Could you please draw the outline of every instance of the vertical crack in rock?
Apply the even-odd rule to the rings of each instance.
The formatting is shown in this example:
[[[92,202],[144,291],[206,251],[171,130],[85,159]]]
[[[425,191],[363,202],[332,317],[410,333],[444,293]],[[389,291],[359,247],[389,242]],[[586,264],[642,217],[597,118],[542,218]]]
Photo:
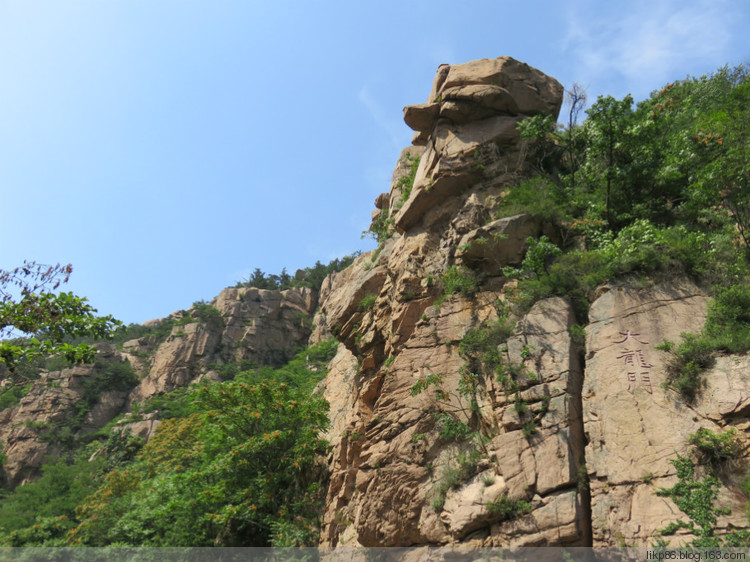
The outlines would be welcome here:
[[[585,343],[579,347],[573,340],[571,344],[572,350],[571,356],[576,358],[581,376],[576,391],[576,408],[579,415],[571,422],[575,427],[574,431],[581,436],[582,449],[579,461],[579,479],[584,479],[579,484],[580,499],[582,510],[582,518],[581,525],[583,533],[583,546],[588,547],[593,546],[592,516],[591,495],[586,459],[586,447],[587,443],[583,420],[583,381],[586,370],[586,350]]]

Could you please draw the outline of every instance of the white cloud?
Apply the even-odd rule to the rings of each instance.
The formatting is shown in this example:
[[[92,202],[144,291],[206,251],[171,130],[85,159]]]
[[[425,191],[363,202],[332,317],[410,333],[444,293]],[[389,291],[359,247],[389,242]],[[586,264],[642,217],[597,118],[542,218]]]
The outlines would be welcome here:
[[[367,86],[363,86],[358,93],[358,99],[365,107],[375,122],[382,130],[386,132],[394,146],[399,148],[404,145],[404,127],[402,122],[393,118],[383,107],[369,90]]]
[[[632,0],[626,4],[618,2],[595,2],[584,0],[570,6],[566,15],[566,34],[563,44],[563,50],[573,56],[576,79],[582,82],[601,82],[611,80],[622,82],[625,89],[638,97],[646,96],[649,91],[672,79],[682,78],[693,69],[711,65],[716,67],[728,62],[733,16],[729,0],[698,0],[691,2],[672,0]]]

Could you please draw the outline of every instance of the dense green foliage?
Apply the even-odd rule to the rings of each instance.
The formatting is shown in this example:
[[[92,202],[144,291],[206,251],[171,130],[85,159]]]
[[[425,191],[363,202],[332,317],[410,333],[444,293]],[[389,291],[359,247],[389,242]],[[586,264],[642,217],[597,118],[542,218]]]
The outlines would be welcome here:
[[[335,258],[325,265],[318,261],[313,266],[300,269],[292,276],[283,268],[280,274],[266,274],[257,267],[249,278],[238,283],[235,287],[253,287],[261,289],[284,290],[296,287],[306,287],[318,290],[326,276],[332,273],[340,271],[349,266],[361,252],[355,252],[341,258]]]
[[[674,353],[668,384],[691,401],[702,386],[702,373],[717,352],[741,353],[750,350],[750,150],[750,79],[747,68],[741,67],[669,84],[634,107],[632,98],[601,97],[586,111],[587,119],[578,127],[571,121],[566,130],[556,130],[548,117],[538,116],[521,123],[521,136],[528,141],[540,175],[512,187],[497,214],[528,211],[559,227],[554,242],[546,237],[529,241],[526,257],[519,268],[505,268],[504,275],[519,279],[514,300],[522,312],[539,299],[555,295],[568,297],[575,307],[578,322],[584,325],[596,288],[604,282],[669,278],[682,273],[691,277],[709,291],[714,298],[703,333],[683,336],[682,343],[662,346]]]
[[[4,544],[12,546],[63,546],[65,533],[72,528],[75,520],[75,509],[87,496],[95,491],[104,469],[105,461],[102,457],[89,461],[88,455],[82,454],[72,462],[62,458],[42,466],[42,476],[36,481],[18,488],[13,493],[5,493],[0,502],[0,533]]]
[[[327,403],[311,391],[325,373],[324,367],[336,351],[336,342],[325,342],[301,352],[280,369],[258,368],[236,372],[233,380],[222,383],[205,384],[153,399],[146,409],[156,406],[167,414],[156,436],[143,448],[140,441],[116,429],[109,433],[95,462],[88,463],[92,445],[72,464],[61,460],[45,467],[42,479],[12,491],[3,500],[0,516],[0,544],[19,546],[42,545],[232,546],[295,545],[316,544],[326,470],[318,464],[327,444],[318,435],[327,425]]]
[[[10,270],[0,270],[0,338],[17,336],[12,339],[0,339],[0,375],[4,370],[14,379],[23,379],[22,368],[29,363],[52,354],[60,354],[73,363],[92,362],[96,355],[96,350],[87,344],[71,345],[65,339],[87,336],[103,339],[108,336],[119,323],[112,316],[101,317],[95,315],[96,309],[89,305],[86,298],[79,297],[69,292],[53,293],[49,289],[55,290],[63,283],[67,282],[72,270],[72,266],[47,266],[33,262],[25,262],[23,266]]]
[[[616,232],[636,219],[645,219],[660,227],[681,223],[696,228],[704,226],[715,228],[728,221],[745,232],[750,188],[748,184],[747,154],[750,147],[750,85],[746,68],[724,68],[712,75],[669,84],[635,106],[630,95],[621,100],[602,96],[586,111],[588,117],[582,125],[563,131],[554,130],[549,120],[540,115],[524,125],[524,137],[533,140],[533,149],[546,182],[546,197],[533,200],[527,190],[540,185],[538,180],[521,187],[509,200],[547,207],[553,202],[558,204],[560,216],[571,220],[602,221],[607,229]]]
[[[494,501],[488,502],[487,507],[490,512],[497,516],[497,521],[504,521],[514,519],[531,511],[531,505],[528,501],[510,498],[507,494],[503,494],[498,500]]]

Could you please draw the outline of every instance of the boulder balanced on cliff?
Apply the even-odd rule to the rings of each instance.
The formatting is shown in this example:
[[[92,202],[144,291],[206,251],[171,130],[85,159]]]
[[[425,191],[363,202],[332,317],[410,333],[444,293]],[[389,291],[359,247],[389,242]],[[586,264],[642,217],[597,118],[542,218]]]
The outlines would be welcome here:
[[[556,119],[562,103],[563,87],[558,81],[527,65],[509,57],[500,57],[496,59],[483,59],[459,65],[443,65],[439,67],[427,103],[404,107],[404,120],[416,133],[412,143],[418,146],[425,146],[410,196],[395,213],[395,227],[401,233],[419,223],[426,211],[469,187],[490,179],[493,184],[512,181],[525,171],[526,164],[520,150],[518,122],[528,117],[540,114],[552,114]],[[391,193],[391,209],[395,209],[397,201]]]

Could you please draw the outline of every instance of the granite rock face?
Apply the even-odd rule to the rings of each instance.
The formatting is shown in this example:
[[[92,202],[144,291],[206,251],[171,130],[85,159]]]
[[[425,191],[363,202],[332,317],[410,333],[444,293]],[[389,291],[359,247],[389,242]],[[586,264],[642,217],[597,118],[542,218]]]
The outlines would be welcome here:
[[[654,495],[655,490],[675,484],[675,468],[669,461],[679,453],[685,455],[689,436],[702,428],[718,433],[733,425],[745,433],[749,421],[744,417],[750,392],[746,358],[722,357],[705,377],[707,384],[696,404],[689,405],[673,391],[664,389],[666,352],[654,348],[665,340],[678,341],[681,332],[699,332],[704,322],[707,298],[694,284],[677,278],[673,282],[644,289],[628,285],[611,287],[592,304],[587,330],[585,383],[583,389],[584,428],[587,436],[586,461],[591,489],[591,509],[594,544],[616,546],[621,543],[647,545],[666,524],[685,517],[671,500]],[[736,493],[720,500],[733,514],[718,521],[718,528],[748,526],[743,511],[744,500]],[[686,537],[677,536],[672,543],[677,544]]]
[[[477,409],[471,409],[459,390],[468,364],[460,345],[467,335],[506,322],[504,302],[508,281],[501,274],[502,267],[522,261],[527,238],[539,236],[543,227],[534,216],[501,217],[502,186],[527,170],[515,124],[528,115],[559,112],[563,89],[555,80],[510,58],[440,67],[427,104],[405,108],[405,119],[422,137],[400,155],[391,186],[389,206],[399,232],[334,278],[322,303],[320,320],[344,345],[334,363],[348,368],[332,370],[324,382],[336,424],[332,430],[331,478],[323,541],[332,545],[399,546],[426,544],[539,545],[543,544],[580,545],[590,542],[589,493],[580,483],[585,447],[581,405],[582,365],[568,330],[575,320],[570,304],[560,298],[541,301],[516,322],[516,328],[495,352],[521,373],[512,390],[489,372],[478,377]],[[441,434],[440,410],[456,422],[478,427],[485,438],[449,440]],[[448,273],[461,276],[483,275],[482,288],[472,294],[444,293]],[[414,392],[414,384],[426,377],[439,377],[443,397],[437,401],[431,392]],[[412,189],[405,193],[402,180],[416,157],[421,158]],[[345,397],[330,390],[345,388]],[[514,517],[502,511],[509,504]]]
[[[142,381],[129,397],[130,402],[141,402],[156,394],[165,393],[195,381],[209,371],[212,364],[246,360],[261,364],[277,364],[283,362],[292,348],[305,344],[310,334],[311,318],[317,304],[317,295],[310,289],[304,288],[281,291],[252,288],[229,288],[222,291],[210,304],[216,311],[215,316],[204,319],[193,313],[193,309],[178,315],[179,319],[164,342],[156,347],[150,359],[150,367]],[[127,342],[124,347],[130,350],[133,346]]]
[[[429,210],[481,182],[501,186],[528,172],[516,124],[525,118],[539,114],[558,115],[562,100],[563,88],[556,80],[525,64],[508,57],[495,59],[485,59],[457,65],[444,65],[439,68],[426,104],[405,107],[404,114],[405,123],[417,131],[418,144],[425,144],[411,194],[395,214],[395,224],[400,233],[420,223],[430,224]]]
[[[102,395],[98,403],[87,412],[85,419],[72,422],[76,412],[76,406],[85,401],[87,381],[94,377],[97,365],[84,365],[57,371],[43,372],[17,406],[0,411],[0,439],[5,457],[3,467],[5,487],[13,488],[31,481],[38,476],[38,471],[43,463],[60,454],[65,439],[73,438],[76,433],[93,432],[102,427],[121,411],[127,399],[127,391],[111,391]]]
[[[750,377],[745,357],[720,357],[706,377],[708,386],[690,406],[675,391],[664,389],[667,354],[654,348],[666,339],[678,341],[681,332],[700,332],[706,313],[707,296],[687,279],[627,281],[600,287],[587,317],[577,315],[567,298],[542,299],[529,310],[509,317],[507,305],[517,285],[502,275],[503,267],[523,261],[527,239],[555,233],[534,216],[503,214],[505,188],[531,169],[515,125],[527,116],[558,113],[563,89],[554,79],[510,58],[440,67],[426,103],[405,108],[404,121],[415,130],[414,145],[400,153],[388,199],[380,195],[377,212],[389,211],[397,231],[377,248],[329,280],[315,324],[319,333],[332,334],[343,344],[322,387],[332,406],[330,481],[322,540],[325,545],[359,546],[463,545],[504,546],[649,546],[660,529],[685,516],[671,499],[654,493],[677,482],[673,458],[690,450],[689,436],[702,428],[716,432],[737,427],[745,448],[750,412]],[[716,502],[731,513],[718,519],[717,532],[748,526],[737,481],[728,476]],[[489,371],[466,354],[478,335],[512,325],[491,351],[504,367]],[[480,440],[445,431],[465,423],[484,437]],[[410,191],[404,181],[415,158],[421,159]],[[475,405],[465,392],[467,376],[476,381]],[[671,539],[674,545],[690,538],[680,533]],[[419,393],[419,385],[431,380],[436,384]]]

